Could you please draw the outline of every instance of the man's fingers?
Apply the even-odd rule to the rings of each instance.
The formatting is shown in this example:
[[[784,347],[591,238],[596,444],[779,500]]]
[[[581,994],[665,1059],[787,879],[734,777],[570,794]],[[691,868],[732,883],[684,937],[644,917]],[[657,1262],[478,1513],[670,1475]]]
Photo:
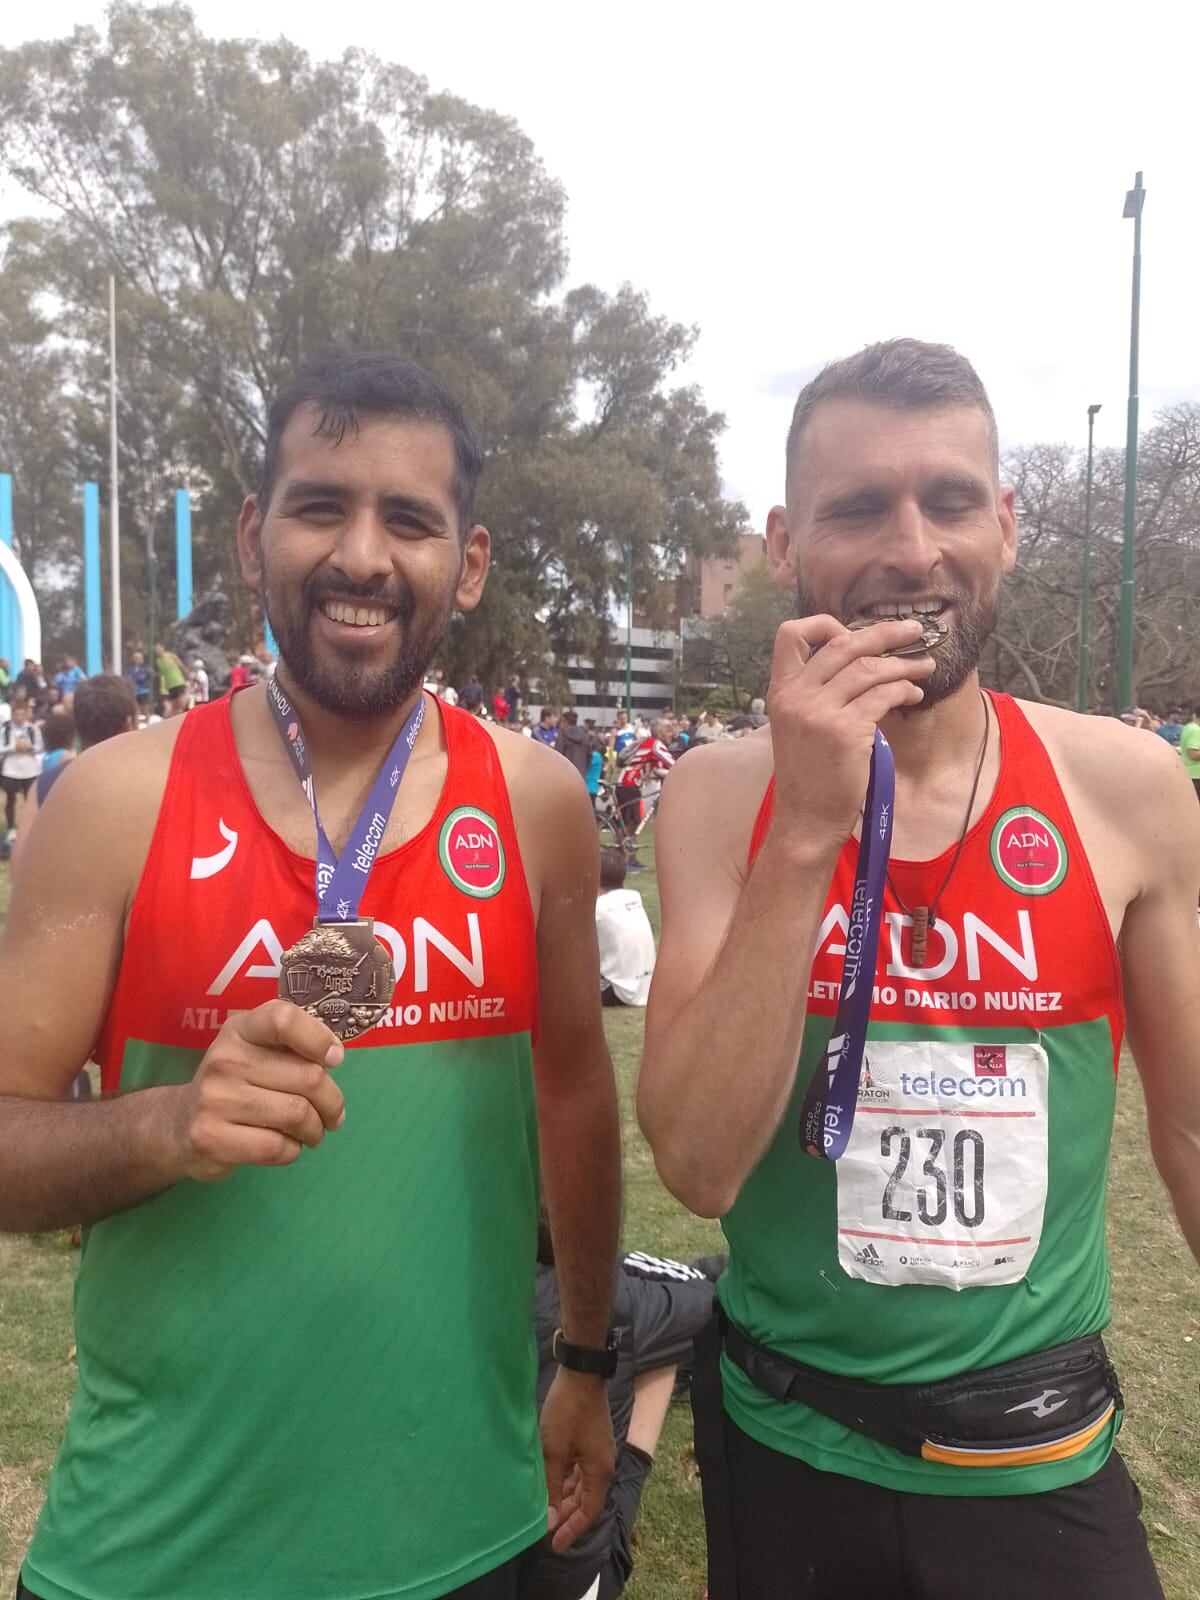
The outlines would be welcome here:
[[[605,1503],[607,1480],[600,1482],[576,1469],[575,1481],[569,1494],[565,1494],[560,1508],[559,1521],[552,1540],[552,1548],[557,1553],[564,1551],[600,1518]]]
[[[785,621],[777,630],[773,651],[772,682],[775,683],[805,667],[813,654],[843,634],[848,635],[850,631],[834,617],[826,614]]]
[[[341,1125],[345,1108],[343,1092],[327,1069],[311,1061],[301,1061],[292,1056],[265,1051],[255,1052],[248,1069],[248,1087],[271,1092],[280,1097],[300,1097],[311,1106],[326,1129],[332,1130]]]
[[[811,663],[812,679],[818,683],[827,683],[854,661],[864,658],[902,659],[910,663],[927,659],[922,656],[902,658],[885,658],[885,652],[911,645],[921,637],[923,625],[915,618],[882,621],[860,629],[851,630],[845,627],[816,653]]]
[[[320,1144],[327,1130],[322,1119],[307,1096],[297,1093],[281,1093],[247,1084],[237,1096],[229,1095],[227,1107],[219,1107],[229,1124],[278,1132],[297,1144],[312,1148]]]
[[[824,686],[827,704],[834,707],[858,706],[866,695],[881,686],[889,686],[899,682],[919,683],[936,671],[936,664],[931,655],[910,656],[885,656],[868,654],[852,657]]]
[[[288,1050],[306,1060],[331,1068],[338,1066],[344,1057],[344,1047],[329,1027],[301,1008],[281,998],[277,998],[235,1018],[233,1025],[245,1041],[263,1048]]]
[[[285,1166],[297,1160],[303,1148],[298,1141],[275,1129],[240,1126],[227,1123],[200,1121],[193,1130],[193,1144],[202,1167],[196,1175],[210,1179],[223,1178],[239,1166]]]

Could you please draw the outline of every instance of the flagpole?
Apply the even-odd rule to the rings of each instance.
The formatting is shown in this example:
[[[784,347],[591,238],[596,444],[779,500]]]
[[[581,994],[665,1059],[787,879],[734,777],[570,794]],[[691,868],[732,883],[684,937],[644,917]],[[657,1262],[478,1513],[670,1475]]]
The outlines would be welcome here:
[[[110,477],[110,571],[111,593],[111,672],[120,677],[123,668],[119,525],[116,345],[115,275],[109,275]]]

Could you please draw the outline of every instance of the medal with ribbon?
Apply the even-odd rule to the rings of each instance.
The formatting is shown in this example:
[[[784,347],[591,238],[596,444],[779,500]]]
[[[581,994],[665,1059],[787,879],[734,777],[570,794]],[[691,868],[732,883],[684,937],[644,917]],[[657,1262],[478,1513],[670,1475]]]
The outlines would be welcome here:
[[[895,768],[893,754],[884,735],[877,728],[874,739],[837,1007],[832,1034],[815,1068],[802,1107],[799,1140],[809,1155],[836,1161],[845,1151],[853,1123],[874,987],[884,889],[890,852],[895,790]]]
[[[343,1042],[358,1037],[381,1020],[391,1003],[396,981],[388,948],[374,934],[373,919],[360,916],[359,909],[409,758],[425,717],[425,697],[421,695],[378,773],[341,856],[335,855],[320,818],[308,750],[298,715],[274,676],[267,684],[267,701],[273,719],[311,809],[315,823],[317,847],[316,884],[317,914],[312,929],[286,951],[281,958],[279,993],[326,1023]]]

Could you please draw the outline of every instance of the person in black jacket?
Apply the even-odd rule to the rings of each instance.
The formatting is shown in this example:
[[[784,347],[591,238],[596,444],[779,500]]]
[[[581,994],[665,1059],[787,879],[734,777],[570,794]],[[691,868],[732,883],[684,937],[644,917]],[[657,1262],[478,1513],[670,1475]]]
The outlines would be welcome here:
[[[586,780],[594,740],[592,735],[578,724],[578,713],[572,709],[562,712],[555,749],[574,764],[581,776]]]

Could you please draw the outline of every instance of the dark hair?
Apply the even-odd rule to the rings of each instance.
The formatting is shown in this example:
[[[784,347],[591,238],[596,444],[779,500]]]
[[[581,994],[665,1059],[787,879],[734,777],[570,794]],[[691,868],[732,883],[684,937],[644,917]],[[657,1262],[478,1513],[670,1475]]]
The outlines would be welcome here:
[[[601,849],[600,854],[599,880],[601,889],[616,890],[623,887],[626,876],[627,865],[624,851],[618,846],[608,846]]]
[[[82,680],[76,689],[73,704],[74,720],[82,746],[86,749],[126,731],[136,722],[137,704],[132,685],[122,677],[109,674],[101,674]]]
[[[46,718],[42,729],[44,746],[47,751],[70,749],[74,745],[76,733],[74,721],[70,713],[64,710],[54,710]]]
[[[562,713],[560,720],[569,726],[573,726],[577,725],[578,717],[576,710],[568,709]]]
[[[902,338],[871,344],[855,354],[829,364],[801,390],[796,402],[787,439],[786,454],[789,495],[792,491],[798,443],[804,428],[819,404],[836,399],[854,399],[895,408],[920,409],[957,405],[977,407],[986,416],[993,468],[998,472],[998,437],[994,413],[986,391],[972,364],[949,345]]]
[[[259,505],[265,513],[276,481],[280,437],[296,411],[306,405],[319,413],[314,435],[325,435],[341,443],[347,431],[357,433],[360,417],[387,416],[442,425],[451,433],[455,458],[454,493],[462,532],[474,521],[476,492],[483,465],[483,447],[457,402],[441,384],[417,364],[397,354],[331,348],[306,361],[272,403],[268,415]]]

